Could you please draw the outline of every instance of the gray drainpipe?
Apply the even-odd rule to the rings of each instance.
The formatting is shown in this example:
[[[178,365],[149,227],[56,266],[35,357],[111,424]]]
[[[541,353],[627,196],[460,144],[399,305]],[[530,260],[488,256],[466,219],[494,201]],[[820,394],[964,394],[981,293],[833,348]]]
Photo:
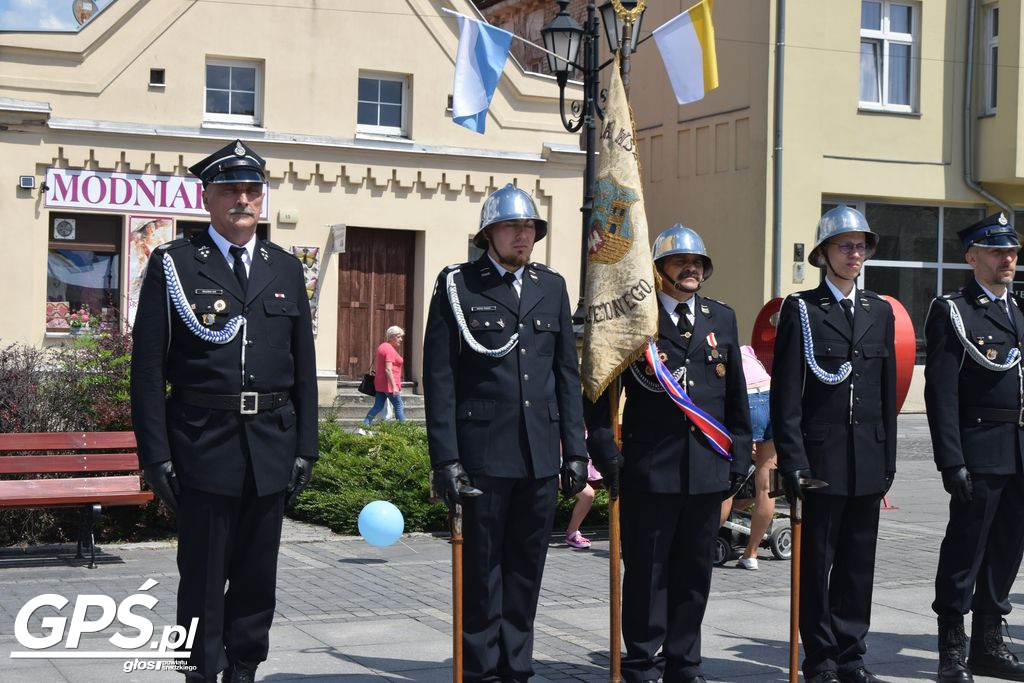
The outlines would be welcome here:
[[[976,4],[976,0],[969,0],[968,4],[966,53],[964,86],[963,153],[963,169],[965,183],[974,191],[1005,212],[1012,224],[1013,220],[1013,210],[1007,203],[985,190],[975,178],[973,169],[974,155],[973,82]]]
[[[782,190],[783,120],[784,66],[786,0],[776,0],[776,41],[775,70],[773,164],[773,212],[772,223],[773,241],[772,298],[781,297],[782,261]]]

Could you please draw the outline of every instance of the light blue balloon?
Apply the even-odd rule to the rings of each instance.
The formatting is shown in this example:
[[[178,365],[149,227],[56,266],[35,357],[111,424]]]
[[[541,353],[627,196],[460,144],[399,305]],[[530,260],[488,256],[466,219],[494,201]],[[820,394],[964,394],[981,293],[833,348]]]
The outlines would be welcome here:
[[[404,529],[404,519],[399,509],[388,501],[379,500],[368,503],[361,511],[358,518],[358,530],[366,542],[373,546],[384,547],[391,545],[400,537]]]

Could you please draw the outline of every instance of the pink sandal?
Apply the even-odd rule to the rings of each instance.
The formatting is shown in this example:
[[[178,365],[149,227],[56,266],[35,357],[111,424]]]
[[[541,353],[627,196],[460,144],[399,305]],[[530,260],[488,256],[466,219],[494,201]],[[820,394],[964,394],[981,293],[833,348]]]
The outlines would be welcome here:
[[[591,541],[584,537],[578,530],[565,536],[565,542],[570,546],[574,548],[587,549],[591,548]]]

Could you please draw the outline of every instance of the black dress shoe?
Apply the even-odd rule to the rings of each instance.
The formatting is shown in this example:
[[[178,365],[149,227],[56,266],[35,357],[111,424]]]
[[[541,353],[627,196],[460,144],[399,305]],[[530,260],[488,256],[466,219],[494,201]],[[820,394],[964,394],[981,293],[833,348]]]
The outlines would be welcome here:
[[[806,683],[840,683],[840,679],[836,671],[826,670],[818,673],[810,678],[805,679]]]
[[[693,677],[682,679],[682,683],[707,683],[707,682],[704,676],[700,674]]]
[[[882,679],[878,678],[864,667],[860,667],[848,672],[840,672],[838,678],[841,683],[887,683]]]
[[[230,665],[222,674],[222,683],[255,683],[255,672],[258,665],[239,662]]]

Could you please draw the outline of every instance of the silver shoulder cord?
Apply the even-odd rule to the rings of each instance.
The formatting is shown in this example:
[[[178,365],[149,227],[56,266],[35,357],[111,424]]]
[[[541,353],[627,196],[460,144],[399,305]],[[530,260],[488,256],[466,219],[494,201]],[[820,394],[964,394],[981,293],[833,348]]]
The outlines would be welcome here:
[[[643,372],[642,367],[647,364],[645,359],[642,357],[628,365],[633,376],[642,387],[647,390],[655,393],[664,392],[664,389],[658,381],[649,377]],[[686,376],[686,369],[684,365],[671,373],[677,382]],[[680,385],[685,389],[685,378]]]
[[[852,371],[852,364],[848,361],[843,363],[838,369],[836,373],[830,373],[820,367],[816,361],[814,354],[813,342],[806,304],[802,298],[797,298],[803,338],[803,349],[806,365],[813,375],[824,384],[835,385],[844,382],[850,375]]]
[[[961,316],[957,307],[951,300],[947,300],[949,311],[950,322],[959,341],[969,356],[981,366],[993,371],[1004,372],[1020,364],[1020,350],[1015,347],[1008,352],[1005,363],[996,363],[986,358],[976,346],[967,339],[965,330]]]
[[[241,362],[242,385],[244,386],[245,374],[245,356],[247,344],[246,327],[246,318],[240,315],[230,319],[223,329],[218,331],[209,330],[200,323],[188,303],[187,298],[180,282],[173,259],[170,254],[165,252],[163,258],[163,265],[168,303],[168,351],[169,353],[171,329],[170,310],[172,305],[187,328],[196,336],[204,341],[219,344],[226,344],[234,340],[240,330],[242,331]]]
[[[504,357],[517,345],[519,338],[518,332],[513,333],[509,340],[501,347],[497,349],[489,349],[480,344],[472,335],[467,326],[454,278],[461,269],[457,268],[450,271],[446,277],[446,289],[450,305],[462,337],[473,351],[482,355],[494,358]]]

